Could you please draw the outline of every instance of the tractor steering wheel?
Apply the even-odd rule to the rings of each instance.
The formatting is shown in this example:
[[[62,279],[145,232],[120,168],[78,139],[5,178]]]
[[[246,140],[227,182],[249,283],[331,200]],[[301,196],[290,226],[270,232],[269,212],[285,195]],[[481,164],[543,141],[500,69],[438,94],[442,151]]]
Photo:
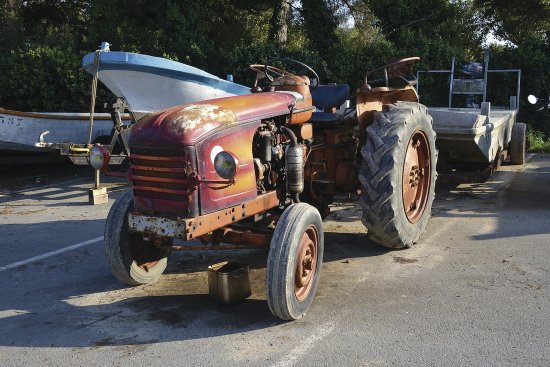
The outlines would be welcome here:
[[[271,82],[276,78],[286,75],[298,76],[285,70],[269,65],[271,64],[251,64],[249,68],[257,73],[256,78],[254,83],[254,87],[256,87],[259,80],[266,78]],[[304,74],[310,73],[315,78],[316,82],[312,87],[310,84],[310,90],[313,91],[318,87],[319,83],[319,79],[318,75],[312,68],[305,64],[299,61],[288,58],[276,58],[272,60],[272,62],[279,61],[288,62],[296,64],[306,69]]]
[[[420,57],[411,57],[402,59],[395,60],[386,65],[388,69],[388,73],[389,77],[399,76],[403,76],[408,75],[412,73],[412,69],[415,64],[420,61]]]
[[[379,71],[386,69],[389,77],[400,76],[407,75],[405,74],[410,74],[412,68],[420,59],[420,57],[411,57],[407,58],[394,60],[387,64],[369,71],[367,74],[367,76]]]
[[[265,64],[251,64],[249,68],[257,73],[256,82],[266,77],[271,83],[274,79],[273,76],[269,74],[272,73],[275,77],[279,77],[285,75],[297,76],[296,75],[284,70],[275,67],[271,65]]]

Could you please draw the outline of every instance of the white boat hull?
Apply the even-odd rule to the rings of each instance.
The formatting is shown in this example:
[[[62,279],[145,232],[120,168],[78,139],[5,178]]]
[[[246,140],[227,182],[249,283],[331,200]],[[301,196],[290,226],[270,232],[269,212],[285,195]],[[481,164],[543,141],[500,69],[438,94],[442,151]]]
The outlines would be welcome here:
[[[202,100],[233,96],[238,95],[226,91],[197,83],[149,73],[129,70],[105,70],[99,72],[99,80],[118,97],[123,97],[128,103],[131,109],[136,112],[149,112],[161,110],[178,105],[191,103]]]
[[[161,110],[178,105],[191,103],[203,100],[246,94],[250,93],[250,88],[221,79],[200,69],[174,61],[152,56],[123,52],[102,51],[99,55],[98,70],[98,77],[101,82],[118,97],[124,98],[134,112],[145,113]],[[85,70],[93,75],[96,67],[95,53],[90,53],[83,58],[82,64]]]
[[[57,143],[68,142],[79,144],[86,144],[88,139],[89,129],[89,114],[85,113],[30,113],[0,109],[0,152],[14,154],[24,152],[41,152],[45,153],[54,151],[52,149],[35,147],[35,145],[39,140],[40,135],[49,130],[49,133],[43,136],[45,142]],[[111,132],[113,125],[110,114],[95,114],[92,141],[97,139],[102,136],[109,136]]]

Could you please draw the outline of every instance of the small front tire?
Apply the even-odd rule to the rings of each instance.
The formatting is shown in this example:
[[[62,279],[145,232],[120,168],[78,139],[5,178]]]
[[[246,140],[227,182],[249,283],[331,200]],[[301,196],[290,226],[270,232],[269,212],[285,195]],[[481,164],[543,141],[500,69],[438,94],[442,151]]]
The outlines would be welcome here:
[[[324,241],[322,221],[318,211],[309,204],[299,203],[292,205],[285,210],[277,223],[271,242],[268,258],[266,284],[268,305],[273,314],[283,320],[295,320],[301,318],[308,310],[314,298],[320,277],[324,246]]]
[[[133,286],[152,283],[158,280],[166,268],[167,262],[168,250],[155,247],[150,243],[143,240],[141,235],[128,232],[128,212],[133,209],[133,191],[129,191],[117,199],[110,210],[106,221],[104,237],[104,247],[107,263],[113,275],[122,282]]]

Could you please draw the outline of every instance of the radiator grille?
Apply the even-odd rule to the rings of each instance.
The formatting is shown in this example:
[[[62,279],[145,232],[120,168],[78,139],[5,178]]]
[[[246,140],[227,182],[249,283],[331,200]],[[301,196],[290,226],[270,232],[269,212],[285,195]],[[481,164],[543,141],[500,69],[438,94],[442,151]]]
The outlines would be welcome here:
[[[194,190],[193,181],[189,179],[189,174],[194,170],[185,150],[172,150],[168,151],[156,150],[132,149],[130,157],[134,196],[144,198],[183,202],[188,202],[190,193]]]

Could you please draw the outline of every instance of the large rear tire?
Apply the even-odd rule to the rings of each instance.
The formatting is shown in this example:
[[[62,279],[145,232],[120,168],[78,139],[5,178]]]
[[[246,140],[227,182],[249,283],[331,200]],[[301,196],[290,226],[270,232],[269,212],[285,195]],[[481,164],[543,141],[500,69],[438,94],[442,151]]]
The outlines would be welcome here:
[[[267,299],[270,310],[276,316],[283,320],[295,320],[301,318],[308,310],[314,298],[319,280],[323,256],[324,242],[322,221],[318,211],[310,205],[305,203],[298,203],[290,206],[284,211],[277,224],[271,241],[268,259],[266,281]]]
[[[521,165],[525,164],[526,148],[526,123],[514,123],[512,129],[510,147],[510,163],[517,165]]]
[[[367,129],[366,142],[361,151],[363,162],[359,175],[361,186],[361,194],[360,203],[363,209],[362,223],[368,228],[368,237],[382,246],[393,248],[406,248],[416,243],[425,231],[431,212],[435,189],[437,154],[435,143],[435,133],[432,127],[432,118],[428,115],[426,107],[418,103],[406,102],[397,102],[375,116],[374,122]]]
[[[129,285],[139,285],[152,283],[158,280],[166,268],[167,262],[168,250],[155,247],[149,242],[143,241],[141,234],[133,234],[128,231],[128,212],[133,209],[133,192],[130,190],[115,201],[109,212],[105,226],[104,241],[105,256],[109,267],[113,275],[119,280]]]

